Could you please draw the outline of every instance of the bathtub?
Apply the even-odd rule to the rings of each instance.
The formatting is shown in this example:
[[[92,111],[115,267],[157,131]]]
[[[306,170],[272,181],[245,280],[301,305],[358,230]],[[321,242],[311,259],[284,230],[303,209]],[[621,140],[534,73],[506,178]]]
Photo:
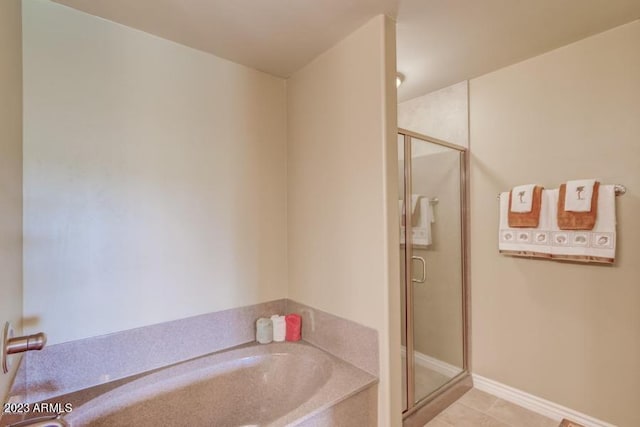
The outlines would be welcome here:
[[[82,402],[63,418],[72,426],[205,426],[210,427],[331,425],[329,412],[344,401],[372,387],[377,381],[375,377],[311,345],[301,343],[274,343],[266,345],[251,344],[173,365],[135,378],[83,402],[79,391],[69,399]],[[86,395],[95,396],[94,390]],[[361,425],[369,425],[364,420]]]

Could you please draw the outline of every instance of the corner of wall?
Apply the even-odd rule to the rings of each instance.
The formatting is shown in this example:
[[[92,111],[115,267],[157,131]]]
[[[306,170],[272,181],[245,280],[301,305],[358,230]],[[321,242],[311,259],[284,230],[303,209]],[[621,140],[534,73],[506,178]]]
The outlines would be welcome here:
[[[397,254],[390,251],[388,246],[397,240],[397,216],[391,214],[397,210],[397,177],[393,172],[398,166],[389,159],[397,157],[396,148],[395,25],[391,19],[383,15],[378,15],[298,71],[287,81],[288,211],[288,298],[376,329],[379,335],[380,365],[380,381],[378,398],[380,426],[396,426],[401,424],[399,352],[392,351],[391,347],[399,344],[399,291],[397,280],[399,268]],[[368,264],[375,266],[356,276],[358,280],[353,279],[354,270]],[[359,295],[368,295],[365,302]]]
[[[387,337],[381,337],[381,349],[387,352],[388,385],[387,390],[379,393],[381,399],[388,399],[387,420],[389,426],[400,426],[402,422],[401,383],[400,332],[400,268],[398,254],[396,249],[399,245],[398,231],[399,227],[397,208],[398,193],[397,110],[397,90],[395,79],[397,73],[396,60],[396,22],[385,15],[384,30],[384,91],[385,139],[383,150],[385,174],[384,176],[386,237],[385,235],[387,293]],[[380,411],[380,420],[381,426],[384,412]]]
[[[2,96],[0,100],[2,114],[0,118],[0,181],[2,185],[0,190],[0,250],[3,255],[0,261],[0,327],[4,326],[4,321],[11,321],[18,335],[22,330],[23,307],[22,290],[22,137],[22,40],[21,4],[20,0],[5,0],[0,3],[0,92]],[[0,374],[0,395],[3,403],[15,375],[19,358],[14,358],[12,367],[8,375]]]

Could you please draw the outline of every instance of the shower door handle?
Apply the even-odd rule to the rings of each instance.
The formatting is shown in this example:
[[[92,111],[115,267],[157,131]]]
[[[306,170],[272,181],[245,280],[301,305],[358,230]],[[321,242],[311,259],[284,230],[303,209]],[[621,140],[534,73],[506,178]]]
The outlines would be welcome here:
[[[426,262],[424,258],[416,256],[412,256],[412,260],[417,260],[421,262],[422,266],[422,278],[420,279],[413,279],[412,277],[412,282],[415,283],[425,283],[426,279]]]

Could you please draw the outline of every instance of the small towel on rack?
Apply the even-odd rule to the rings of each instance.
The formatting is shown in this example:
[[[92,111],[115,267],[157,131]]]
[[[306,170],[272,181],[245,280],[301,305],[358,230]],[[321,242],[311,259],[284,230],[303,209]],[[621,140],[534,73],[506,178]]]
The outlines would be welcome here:
[[[419,200],[424,197],[424,196],[417,194],[412,194],[411,199],[411,212],[413,216],[416,212],[416,209],[418,205]]]
[[[535,184],[526,184],[528,185],[523,185],[512,188],[511,193],[512,195],[510,203],[510,212],[524,213],[532,211],[533,199],[533,193],[536,186]]]
[[[597,197],[597,204],[593,207],[597,212],[597,216],[594,220],[594,225],[591,230],[571,229],[563,229],[555,222],[551,231],[552,251],[552,258],[586,262],[594,262],[611,264],[615,261],[616,239],[615,185],[600,185],[596,183],[594,187],[594,193]],[[554,190],[550,193],[555,199],[551,204],[552,211],[559,217],[558,208],[565,206],[560,201],[560,190]]]
[[[529,229],[519,228],[511,226],[510,221],[512,213],[510,212],[511,200],[511,192],[504,192],[500,194],[500,216],[498,245],[500,253],[510,255],[533,257],[551,258],[550,239],[550,235],[548,231],[551,227],[550,221],[554,218],[550,214],[548,207],[549,201],[547,191],[538,186],[540,193],[539,200],[536,207],[538,214],[538,227]]]
[[[413,232],[412,236],[414,245],[426,247],[432,244],[432,233],[431,224],[435,222],[433,212],[433,208],[429,198],[424,197],[419,200],[418,222],[413,228]]]
[[[571,212],[591,212],[593,208],[593,204],[597,202],[597,197],[594,197],[594,187],[597,181],[594,179],[584,179],[582,180],[576,180],[568,181],[564,184],[566,189],[564,201],[564,210]]]
[[[530,211],[522,211],[524,212],[513,211],[512,206],[514,205],[513,198],[515,198],[524,200],[525,195],[522,190],[515,192],[515,190],[521,187],[514,187],[508,194],[508,226],[514,228],[535,228],[539,226],[541,208],[543,187],[541,186],[534,185],[531,194],[531,207]],[[524,188],[529,186],[520,186]]]
[[[577,199],[578,192],[576,189],[582,186],[572,186],[573,192],[569,193],[569,182],[566,184],[562,184],[559,189],[559,196],[557,204],[557,223],[560,230],[592,230],[596,223],[598,212],[599,189],[601,185],[595,180],[589,200],[590,211],[566,211],[566,198]],[[585,187],[582,191],[586,191]]]
[[[413,194],[411,197],[411,207],[412,223],[415,223],[414,215],[416,214],[416,210],[419,202],[424,196],[417,194]],[[399,206],[399,210],[401,218],[401,225],[405,226],[405,207],[404,202],[401,198],[398,202]]]

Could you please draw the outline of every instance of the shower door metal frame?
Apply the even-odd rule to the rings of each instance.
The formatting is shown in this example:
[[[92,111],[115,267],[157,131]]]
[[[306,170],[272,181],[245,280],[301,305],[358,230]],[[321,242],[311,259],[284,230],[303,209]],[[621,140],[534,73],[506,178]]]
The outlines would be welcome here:
[[[412,193],[411,182],[411,139],[413,138],[455,150],[460,153],[460,196],[461,218],[461,248],[462,288],[463,362],[462,372],[421,400],[415,402],[414,350],[413,291],[412,273],[413,251],[411,225],[412,218],[410,209],[404,209],[405,235],[405,252],[404,256],[405,274],[404,286],[405,292],[405,321],[406,329],[405,334],[406,356],[406,383],[407,409],[403,411],[403,418],[407,418],[437,399],[444,401],[457,398],[447,396],[448,390],[457,395],[463,392],[464,387],[455,387],[470,383],[470,330],[469,255],[469,229],[470,223],[469,200],[469,160],[467,148],[418,133],[404,129],[398,127],[398,134],[404,136],[404,201],[411,200]]]

